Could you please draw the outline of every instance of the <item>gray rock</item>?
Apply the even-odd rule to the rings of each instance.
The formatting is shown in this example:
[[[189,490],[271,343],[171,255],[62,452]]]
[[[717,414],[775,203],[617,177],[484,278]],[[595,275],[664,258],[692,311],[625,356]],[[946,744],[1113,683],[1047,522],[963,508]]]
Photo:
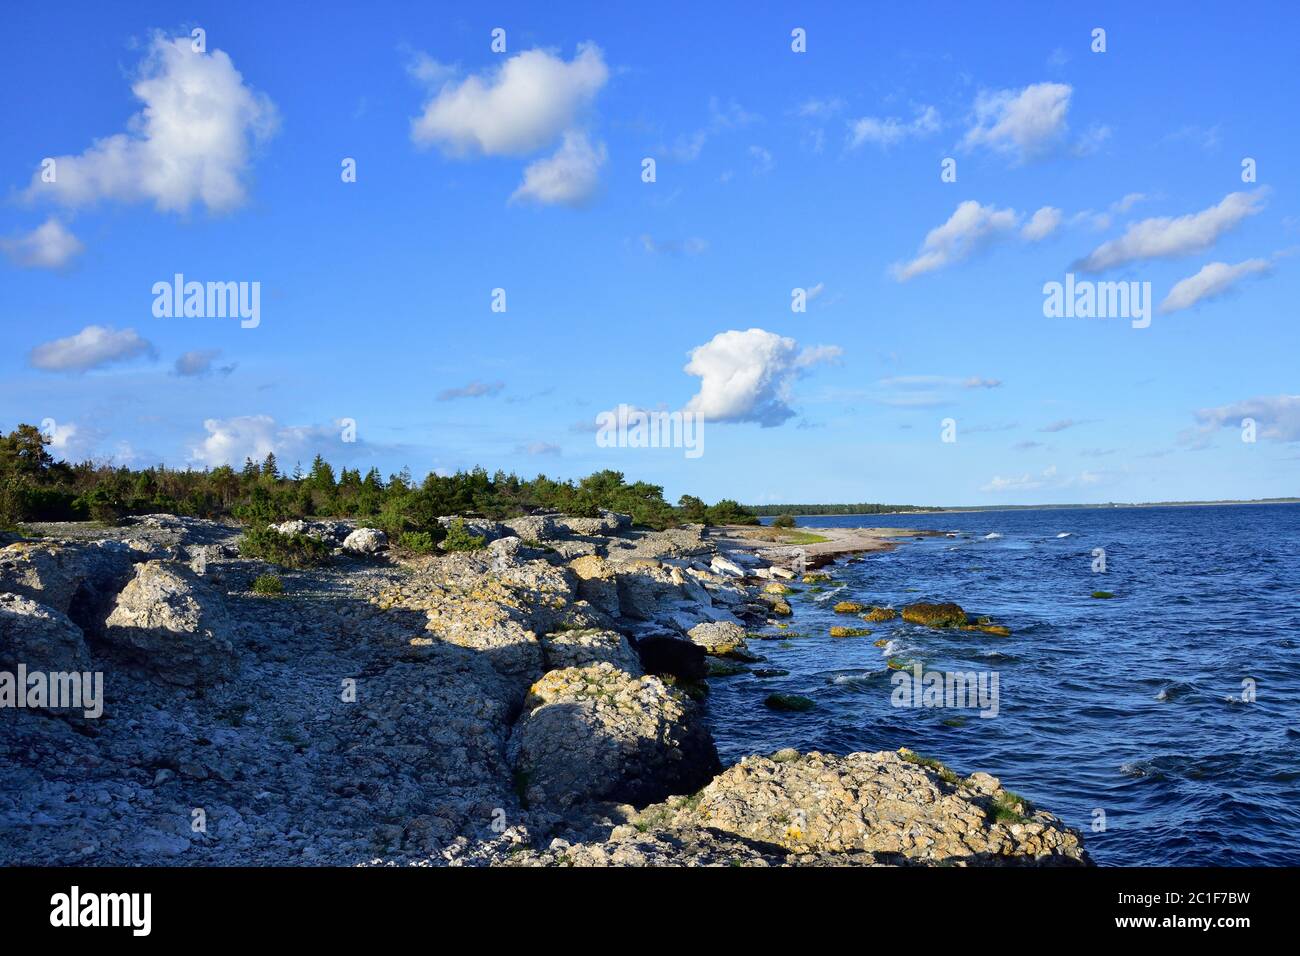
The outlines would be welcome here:
[[[563,630],[543,637],[543,650],[547,667],[551,670],[585,666],[605,662],[633,676],[639,676],[643,673],[640,658],[623,635],[611,630],[593,629]]]
[[[375,554],[388,548],[387,535],[382,531],[370,528],[358,528],[347,535],[343,542],[342,547],[347,551],[359,554]]]
[[[16,594],[0,593],[0,669],[13,671],[20,662],[30,671],[57,672],[82,672],[91,670],[90,656],[80,629],[63,613]]]
[[[237,660],[230,637],[231,628],[219,594],[185,565],[152,561],[137,566],[135,577],[126,585],[105,622],[105,639],[111,644],[141,659],[151,671],[169,683],[187,686],[201,686],[230,680],[237,670]]]
[[[614,800],[636,804],[652,802],[669,794],[690,792],[712,777],[719,767],[716,751],[692,701],[654,676],[635,677],[606,662],[589,666],[549,672],[531,688],[523,715],[510,738],[508,754],[529,804],[563,809],[589,800]]]
[[[688,635],[692,642],[703,648],[707,654],[719,656],[729,654],[738,651],[743,652],[747,649],[745,629],[737,624],[726,622],[705,622],[690,628]]]

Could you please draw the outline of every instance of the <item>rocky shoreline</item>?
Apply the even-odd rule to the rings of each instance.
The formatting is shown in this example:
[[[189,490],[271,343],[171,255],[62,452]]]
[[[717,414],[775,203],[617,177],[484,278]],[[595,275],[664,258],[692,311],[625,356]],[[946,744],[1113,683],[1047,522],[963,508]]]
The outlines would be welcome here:
[[[295,522],[280,528],[323,541],[332,557],[321,567],[290,571],[241,555],[238,526],[168,515],[133,517],[122,528],[48,524],[0,550],[0,671],[103,673],[102,715],[87,718],[80,710],[0,708],[0,865],[1080,865],[1089,862],[1079,837],[1049,813],[1029,807],[985,773],[964,777],[906,750],[836,755],[782,751],[722,768],[707,727],[707,677],[722,661],[745,653],[746,636],[787,620],[802,570],[794,553],[695,526],[656,532],[632,527],[626,516],[606,512],[592,519],[540,514],[499,523],[466,517],[463,528],[484,541],[477,551],[396,557],[378,532],[341,521]],[[275,575],[283,594],[259,594],[254,584]]]

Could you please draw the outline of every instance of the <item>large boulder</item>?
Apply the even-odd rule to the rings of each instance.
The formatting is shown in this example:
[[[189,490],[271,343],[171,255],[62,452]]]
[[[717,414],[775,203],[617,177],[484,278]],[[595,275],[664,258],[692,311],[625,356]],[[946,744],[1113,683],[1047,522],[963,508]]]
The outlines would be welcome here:
[[[0,591],[19,594],[69,616],[83,631],[94,632],[109,609],[113,598],[131,576],[133,565],[142,555],[126,544],[114,541],[79,543],[37,541],[14,543],[0,550]]]
[[[347,535],[342,545],[345,551],[366,555],[375,554],[386,549],[388,545],[387,536],[383,531],[370,528],[358,528]]]
[[[615,567],[605,559],[594,555],[589,555],[576,558],[568,564],[576,576],[578,593],[582,598],[611,616],[618,617],[621,613]]]
[[[614,534],[631,526],[631,516],[608,511],[600,511],[597,517],[589,518],[562,515],[554,516],[553,521],[560,533],[584,536],[606,536]]]
[[[219,593],[185,565],[151,560],[138,566],[134,578],[123,588],[105,622],[104,636],[108,643],[139,659],[163,681],[184,686],[202,686],[231,680],[237,671],[237,660],[230,637],[231,626]]]
[[[638,676],[642,673],[640,658],[624,636],[615,631],[595,628],[584,628],[556,632],[545,636],[542,641],[546,666],[551,670],[586,666],[597,663],[606,662],[631,675]]]
[[[14,671],[18,664],[24,664],[29,672],[83,672],[91,669],[90,657],[81,631],[64,613],[17,594],[0,593],[0,669]]]
[[[704,649],[706,654],[717,656],[723,656],[737,652],[745,652],[747,648],[745,629],[737,624],[726,622],[704,622],[690,629],[688,635],[691,641]]]
[[[514,518],[503,521],[502,525],[513,535],[525,541],[536,542],[547,542],[558,536],[559,530],[553,517],[549,515],[538,515]]]
[[[1081,864],[1089,862],[1078,836],[1048,812],[1033,810],[985,773],[962,778],[933,761],[924,760],[909,751],[833,755],[782,751],[772,757],[748,756],[712,781],[697,799],[682,807],[676,824],[707,827],[799,853],[871,852],[882,862],[910,862],[932,864]]]
[[[654,676],[635,677],[608,663],[551,671],[530,688],[524,712],[509,741],[508,755],[527,804],[560,810],[589,800],[608,800],[643,805],[676,793],[693,792],[720,769],[716,749],[691,700]]]

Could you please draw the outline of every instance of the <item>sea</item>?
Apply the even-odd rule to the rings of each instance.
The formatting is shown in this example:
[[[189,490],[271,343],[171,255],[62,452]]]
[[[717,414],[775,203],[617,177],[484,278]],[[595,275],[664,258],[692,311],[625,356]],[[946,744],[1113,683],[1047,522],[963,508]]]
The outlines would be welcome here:
[[[894,550],[841,560],[828,568],[834,581],[789,596],[794,613],[785,629],[769,628],[749,648],[765,658],[740,675],[711,678],[707,715],[724,763],[786,747],[835,753],[910,748],[963,774],[981,771],[1079,831],[1098,865],[1300,865],[1300,504],[1171,507],[1111,507],[798,518],[798,527],[900,527],[942,532],[939,536],[900,539]],[[872,624],[831,609],[843,599],[897,608],[913,602],[952,602],[1011,631],[1009,636],[921,627],[900,620]],[[984,702],[951,694],[911,694],[920,664],[920,673],[983,678]],[[816,704],[807,712],[772,711],[763,700],[776,691],[805,696]],[[866,637],[830,638],[832,625],[867,627]]]

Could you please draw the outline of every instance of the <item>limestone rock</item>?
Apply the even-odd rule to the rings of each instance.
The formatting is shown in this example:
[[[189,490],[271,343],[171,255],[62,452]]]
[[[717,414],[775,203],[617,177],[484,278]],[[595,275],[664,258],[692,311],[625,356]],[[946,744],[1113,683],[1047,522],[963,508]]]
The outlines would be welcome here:
[[[749,756],[717,777],[678,820],[799,852],[870,852],[888,861],[939,864],[1018,864],[1076,865],[1089,862],[1078,836],[1044,810],[1021,816],[996,780],[983,774],[965,781],[943,768],[917,763],[910,752],[880,752],[835,756],[814,752],[801,756],[789,751],[770,757]]]
[[[383,531],[370,528],[358,528],[347,535],[342,544],[344,550],[359,554],[375,554],[386,549],[388,545],[387,536]]]
[[[711,777],[719,768],[716,750],[690,699],[653,676],[633,677],[607,662],[585,667],[551,671],[532,687],[525,705],[526,711],[511,736],[508,753],[527,804],[564,808],[589,800],[614,800],[636,804],[650,803],[672,793],[692,792]]]
[[[706,654],[720,656],[747,649],[744,628],[736,624],[727,622],[707,622],[694,626],[688,633],[691,641],[705,650]]]
[[[185,686],[199,686],[229,681],[237,671],[237,660],[230,638],[231,627],[219,593],[183,564],[152,561],[138,565],[135,576],[123,589],[105,623],[105,640],[142,660],[150,670],[168,682]]]
[[[633,676],[639,676],[643,673],[640,659],[624,636],[614,631],[597,629],[564,630],[546,635],[542,640],[546,666],[552,670],[585,666],[605,662]]]
[[[83,672],[91,669],[90,658],[82,633],[65,614],[16,594],[0,593],[0,669],[13,671],[19,663],[25,664],[28,671],[59,672]]]

